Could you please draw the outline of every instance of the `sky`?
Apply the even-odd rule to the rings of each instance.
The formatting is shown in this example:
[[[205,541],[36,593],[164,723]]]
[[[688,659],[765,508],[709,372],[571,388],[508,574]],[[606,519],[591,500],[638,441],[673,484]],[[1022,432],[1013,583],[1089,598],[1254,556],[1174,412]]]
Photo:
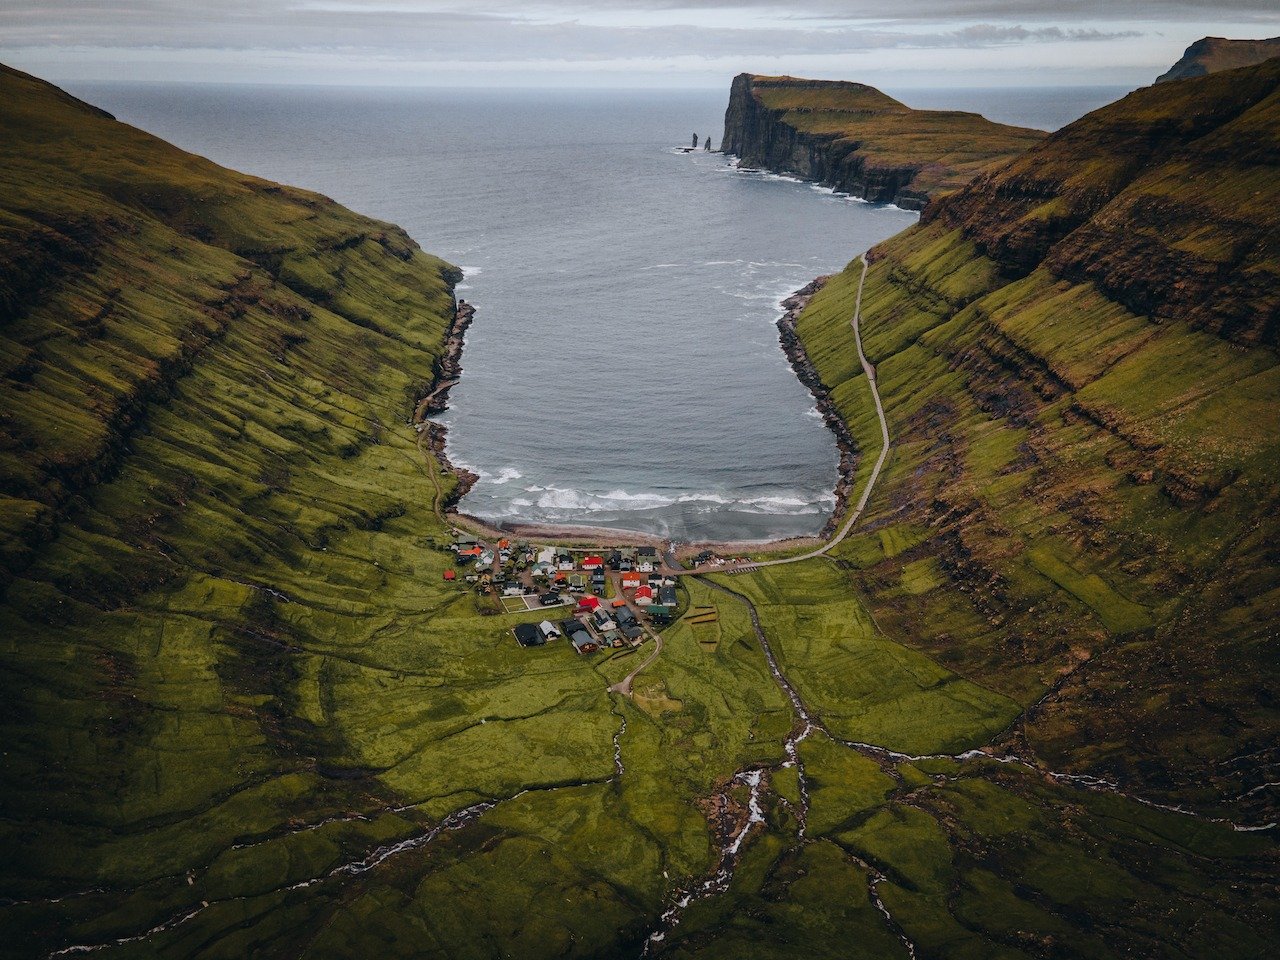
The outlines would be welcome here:
[[[891,87],[1085,85],[1143,85],[1168,68],[1191,42],[1205,35],[1257,38],[1280,35],[1280,4],[1275,0],[966,0],[758,0],[471,0],[25,0],[0,0],[0,61],[56,82],[167,81],[423,86],[644,87],[722,87],[741,71],[863,81]]]

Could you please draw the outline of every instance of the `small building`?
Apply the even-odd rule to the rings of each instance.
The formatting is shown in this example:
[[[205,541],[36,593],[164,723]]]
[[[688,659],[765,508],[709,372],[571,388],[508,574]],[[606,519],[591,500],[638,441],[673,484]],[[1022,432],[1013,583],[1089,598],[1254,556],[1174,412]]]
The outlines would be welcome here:
[[[625,599],[620,597],[613,600],[611,605],[615,612],[615,616],[620,619],[620,611],[626,611],[628,612]]]
[[[673,608],[679,604],[675,586],[663,586],[659,589],[658,598],[658,602],[663,605],[669,606]]]
[[[583,558],[582,567],[585,570],[598,570],[603,568],[604,564],[604,560],[601,556],[595,555],[590,555]]]
[[[621,575],[621,582],[623,590],[639,588],[642,585],[643,579],[640,573],[636,572],[626,572]]]
[[[654,603],[654,592],[653,588],[646,585],[642,585],[635,590],[634,602],[643,606]]]
[[[585,596],[578,599],[578,607],[579,611],[593,611],[600,607],[601,600],[594,596]]]
[[[524,593],[524,586],[518,582],[512,582],[504,585],[502,592],[504,596],[522,596]]]
[[[694,558],[694,565],[702,565],[707,563],[716,556],[712,551],[708,550],[698,553]]]
[[[449,569],[444,571],[443,580],[451,582],[456,580],[456,574],[454,570]]]
[[[546,638],[538,627],[532,624],[523,623],[515,625],[514,634],[519,644],[524,647],[531,647],[545,644]]]
[[[619,647],[623,645],[623,637],[620,631],[615,628],[602,630],[601,634],[602,640],[608,645],[612,647]]]
[[[579,630],[571,635],[570,641],[576,652],[580,654],[590,653],[598,650],[598,645],[585,630]]]
[[[539,624],[539,628],[544,638],[549,641],[551,639],[560,637],[563,635],[560,629],[549,620],[544,620]]]
[[[555,591],[551,591],[540,595],[540,603],[543,607],[558,605],[561,603],[561,595]]]
[[[665,605],[657,604],[653,604],[647,608],[647,612],[652,622],[656,624],[664,624],[669,623],[673,614],[672,608]]]
[[[621,553],[617,550],[613,550],[608,555],[607,560],[607,564],[610,570],[616,571],[620,569],[621,559]]]

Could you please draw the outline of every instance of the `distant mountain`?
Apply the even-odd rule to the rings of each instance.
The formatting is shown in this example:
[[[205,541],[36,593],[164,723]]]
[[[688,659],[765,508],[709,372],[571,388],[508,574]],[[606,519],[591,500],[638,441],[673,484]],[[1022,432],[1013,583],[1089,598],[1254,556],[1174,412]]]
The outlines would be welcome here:
[[[1180,60],[1156,80],[1157,84],[1176,80],[1203,76],[1220,71],[1255,65],[1273,57],[1280,56],[1280,37],[1261,40],[1237,40],[1215,37],[1205,37],[1195,42],[1188,47]]]
[[[733,80],[725,121],[723,151],[739,156],[744,165],[802,176],[869,200],[918,209],[930,200],[963,185],[977,175],[1025,151],[1045,136],[1043,131],[995,123],[977,114],[957,111],[915,110],[872,87],[852,82],[824,81],[742,74]]]

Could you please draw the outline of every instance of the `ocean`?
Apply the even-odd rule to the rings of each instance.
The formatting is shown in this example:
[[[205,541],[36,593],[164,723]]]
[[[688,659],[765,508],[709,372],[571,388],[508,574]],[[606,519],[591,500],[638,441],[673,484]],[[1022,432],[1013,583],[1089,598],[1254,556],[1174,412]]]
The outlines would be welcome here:
[[[480,477],[461,509],[492,521],[585,524],[660,534],[679,540],[760,540],[817,533],[834,508],[836,445],[780,350],[775,325],[782,299],[817,275],[838,270],[862,251],[916,222],[917,214],[848,198],[787,178],[743,170],[719,153],[681,153],[694,132],[720,143],[728,85],[723,92],[505,91],[186,85],[74,85],[73,92],[178,145],[240,170],[319,191],[362,213],[399,223],[426,249],[466,269],[458,294],[478,307],[462,356],[463,375],[441,420],[449,426],[448,454]],[[993,91],[899,91],[912,106],[991,110],[996,119],[1052,128],[1123,93],[1088,88],[1023,96]]]

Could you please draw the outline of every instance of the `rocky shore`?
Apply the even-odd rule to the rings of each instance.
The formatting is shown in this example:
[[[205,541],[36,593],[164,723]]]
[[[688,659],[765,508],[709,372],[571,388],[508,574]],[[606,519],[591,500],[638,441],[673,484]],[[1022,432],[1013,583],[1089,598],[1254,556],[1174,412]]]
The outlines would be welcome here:
[[[421,434],[425,434],[425,444],[442,467],[455,475],[459,482],[441,506],[446,511],[454,508],[479,479],[477,474],[452,464],[446,453],[447,427],[427,418],[447,410],[449,389],[459,381],[462,370],[461,359],[466,332],[475,317],[476,307],[460,298],[455,308],[454,319],[447,333],[444,351],[436,362],[429,392],[417,403],[414,416],[415,429]]]
[[[826,387],[814,368],[795,329],[797,319],[816,293],[828,282],[829,275],[817,278],[782,302],[785,313],[777,322],[780,343],[798,379],[810,390],[825,423],[835,436],[839,453],[838,478],[835,491],[836,506],[819,536],[824,540],[833,535],[845,511],[854,482],[858,459],[857,445],[848,427],[837,411]]]

